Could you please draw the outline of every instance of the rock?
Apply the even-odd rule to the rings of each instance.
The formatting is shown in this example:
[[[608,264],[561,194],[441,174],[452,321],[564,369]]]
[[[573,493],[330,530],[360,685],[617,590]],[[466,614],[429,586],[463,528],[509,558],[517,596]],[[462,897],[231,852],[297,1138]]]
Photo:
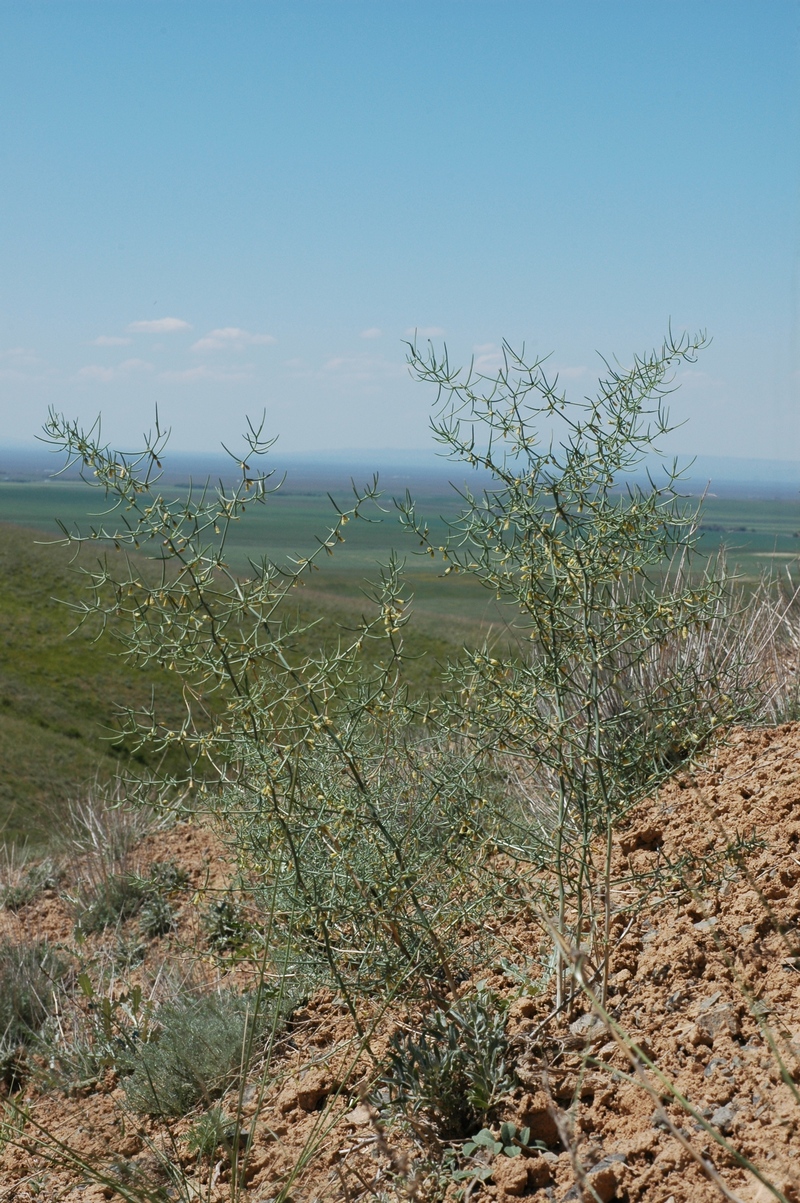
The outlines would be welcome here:
[[[601,1203],[611,1203],[616,1194],[618,1183],[616,1163],[610,1158],[607,1158],[586,1173],[586,1186],[590,1189],[584,1190],[579,1183],[575,1183],[564,1196],[563,1203],[573,1203],[588,1197],[599,1199]]]
[[[718,1035],[727,1034],[732,1037],[737,1037],[740,1033],[740,1026],[738,1014],[732,1005],[726,1003],[698,1016],[696,1026],[698,1033],[712,1043]]]
[[[329,1077],[320,1069],[310,1069],[298,1079],[292,1078],[285,1085],[277,1101],[278,1110],[285,1114],[296,1107],[308,1112],[315,1110],[331,1091],[332,1085]]]
[[[316,1069],[303,1074],[298,1083],[297,1096],[298,1104],[303,1111],[314,1111],[330,1092],[332,1085],[330,1080],[322,1070]]]
[[[370,1123],[373,1114],[371,1109],[364,1104],[360,1104],[344,1116],[345,1121],[355,1126],[361,1126]]]
[[[726,1105],[717,1108],[712,1114],[710,1118],[710,1123],[717,1128],[724,1134],[730,1134],[736,1115],[736,1108],[731,1105]]]
[[[588,1183],[602,1203],[609,1203],[615,1197],[617,1186],[617,1176],[613,1166],[608,1165],[597,1168],[588,1175]]]
[[[589,1041],[596,1039],[600,1035],[605,1034],[606,1029],[604,1023],[593,1013],[590,1012],[581,1016],[569,1025],[570,1032],[575,1036],[582,1037]]]
[[[513,1157],[497,1156],[492,1164],[492,1180],[505,1195],[514,1197],[523,1195],[527,1192],[528,1182],[527,1160],[521,1156]]]
[[[531,1018],[536,1014],[537,1010],[536,1000],[527,996],[523,996],[515,1001],[508,1010],[509,1017],[513,1020],[518,1020],[524,1018]]]

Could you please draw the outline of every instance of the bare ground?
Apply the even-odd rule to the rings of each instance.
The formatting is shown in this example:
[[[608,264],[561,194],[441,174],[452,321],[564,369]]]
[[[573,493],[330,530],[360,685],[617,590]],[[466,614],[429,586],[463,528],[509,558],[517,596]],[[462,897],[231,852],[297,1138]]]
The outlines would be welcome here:
[[[510,1002],[507,1027],[518,1084],[496,1117],[526,1127],[548,1149],[492,1160],[490,1177],[447,1181],[432,1142],[363,1101],[375,1063],[363,1049],[346,1006],[329,991],[320,991],[293,1013],[262,1092],[254,1078],[243,1093],[243,1124],[253,1122],[255,1134],[244,1171],[241,1203],[269,1203],[287,1182],[294,1201],[461,1197],[479,1201],[528,1197],[544,1200],[600,1199],[605,1203],[701,1203],[726,1197],[747,1203],[800,1202],[800,943],[800,724],[769,731],[737,732],[697,771],[680,773],[634,810],[614,840],[615,922],[606,1021],[582,994],[555,1016],[551,993],[531,994],[501,964],[484,966],[480,979]],[[0,1154],[0,1201],[93,1201],[120,1197],[85,1166],[164,1184],[165,1197],[177,1197],[158,1165],[164,1158],[184,1165],[185,1198],[231,1199],[230,1166],[224,1155],[199,1161],[185,1146],[189,1118],[169,1124],[131,1115],[120,1084],[109,1070],[102,1080],[66,1094],[29,1085],[10,1098],[28,1112],[25,1127],[11,1132]],[[143,965],[188,957],[209,976],[246,980],[247,964],[225,965],[207,949],[198,916],[208,892],[221,888],[232,872],[219,843],[201,826],[182,824],[145,840],[141,860],[174,860],[188,872],[191,886],[182,897],[177,932],[153,942]],[[73,918],[62,896],[50,891],[19,913],[0,912],[0,931],[25,940],[44,937],[67,946],[73,939]],[[517,965],[537,960],[545,938],[536,917],[522,908],[503,933]],[[382,1017],[370,1039],[370,1052],[379,1058],[390,1033],[416,1016],[398,1013]]]

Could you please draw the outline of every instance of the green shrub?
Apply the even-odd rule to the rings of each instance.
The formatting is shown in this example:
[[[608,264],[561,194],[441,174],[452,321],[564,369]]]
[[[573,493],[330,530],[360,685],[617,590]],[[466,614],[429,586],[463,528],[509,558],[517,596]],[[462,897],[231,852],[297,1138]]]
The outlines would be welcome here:
[[[208,1101],[220,1095],[237,1079],[249,1045],[265,1027],[265,1014],[255,1015],[253,998],[220,992],[165,1004],[157,1014],[159,1029],[149,1041],[138,1048],[130,1061],[130,1073],[123,1082],[127,1101],[134,1110],[148,1115],[183,1115],[199,1102]]]
[[[0,887],[0,906],[15,912],[35,901],[45,890],[55,888],[58,882],[59,873],[51,859],[47,858],[42,861],[19,867],[15,873],[3,874],[8,879]]]
[[[252,921],[234,897],[225,896],[211,901],[203,916],[203,924],[210,944],[217,949],[230,951],[243,950],[252,944],[256,931]]]
[[[209,1158],[221,1147],[230,1152],[235,1144],[241,1144],[247,1137],[235,1119],[229,1116],[219,1107],[215,1106],[206,1111],[195,1121],[187,1135],[186,1140],[189,1151],[199,1157]]]
[[[646,475],[650,458],[671,428],[665,405],[672,369],[695,359],[704,339],[669,336],[661,348],[620,368],[609,365],[594,397],[570,402],[543,368],[506,349],[503,367],[491,378],[452,369],[446,355],[410,349],[411,370],[439,392],[433,434],[462,469],[481,469],[480,490],[460,489],[463,508],[440,545],[408,496],[398,508],[420,554],[441,558],[444,574],[467,573],[504,607],[510,630],[499,646],[469,650],[445,671],[442,692],[428,702],[410,701],[405,685],[403,632],[410,616],[402,566],[393,553],[368,590],[361,621],[309,653],[313,625],[298,618],[294,593],[379,498],[376,480],[355,491],[311,553],[291,564],[253,561],[246,579],[232,572],[225,549],[232,523],[271,498],[270,474],[257,466],[272,444],[251,426],[232,481],[179,495],[162,494],[158,482],[166,436],[159,430],[135,456],[115,452],[77,424],[51,413],[47,434],[107,497],[106,523],[83,538],[156,553],[164,570],[150,574],[123,558],[89,571],[84,618],[113,623],[125,654],[142,667],[162,666],[181,676],[188,699],[214,696],[220,703],[211,731],[199,704],[180,725],[163,725],[151,714],[127,716],[129,733],[189,760],[184,784],[194,787],[212,762],[219,767],[219,787],[208,803],[224,823],[269,930],[296,955],[322,965],[357,1015],[354,994],[417,989],[429,998],[445,984],[457,994],[459,932],[486,908],[496,889],[488,862],[498,846],[529,865],[551,869],[536,898],[553,933],[559,1005],[567,985],[563,946],[580,946],[602,970],[605,993],[612,925],[611,838],[620,814],[726,725],[762,709],[768,672],[743,642],[729,642],[738,606],[723,566],[696,562],[698,507],[679,496],[679,474],[668,466],[657,483]],[[235,937],[223,910],[216,927],[222,942]]]
[[[4,938],[0,943],[0,1075],[10,1085],[20,1076],[20,1052],[34,1043],[38,1033],[51,1010],[54,987],[64,972],[64,967],[51,947],[45,941],[28,944],[16,943]]]
[[[89,887],[84,887],[75,902],[77,926],[82,932],[89,934],[99,932],[110,926],[122,923],[138,914],[147,899],[149,892],[147,881],[136,874],[112,874]]]
[[[185,885],[186,873],[170,863],[155,864],[147,876],[132,872],[111,873],[84,883],[74,901],[78,928],[85,933],[95,933],[111,926],[121,924],[139,914],[142,933],[149,938],[164,934],[175,926],[174,912],[167,898],[169,893]]]
[[[148,896],[142,907],[139,918],[139,926],[142,933],[147,939],[151,939],[162,936],[173,930],[177,923],[175,910],[168,899],[158,894]]]
[[[420,1118],[442,1139],[461,1138],[475,1132],[514,1085],[514,1074],[506,1064],[507,1045],[504,1018],[491,994],[480,988],[474,996],[461,1000],[446,1010],[437,1009],[423,1021],[419,1036],[403,1032],[392,1037],[384,1086],[388,1088],[392,1102],[410,1117]]]

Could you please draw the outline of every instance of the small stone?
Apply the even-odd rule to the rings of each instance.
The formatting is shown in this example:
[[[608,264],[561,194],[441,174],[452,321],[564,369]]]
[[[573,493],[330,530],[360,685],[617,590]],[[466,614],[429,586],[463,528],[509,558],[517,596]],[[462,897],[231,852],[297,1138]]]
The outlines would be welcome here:
[[[588,1183],[602,1203],[610,1203],[616,1194],[617,1182],[617,1176],[612,1166],[605,1166],[597,1169],[588,1175]]]
[[[710,1117],[710,1123],[717,1128],[724,1134],[730,1134],[732,1129],[736,1114],[736,1109],[730,1105],[726,1105],[716,1109]]]
[[[574,1037],[589,1044],[593,1043],[602,1038],[606,1040],[608,1033],[603,1021],[593,1014],[589,1013],[581,1016],[570,1025],[570,1031]]]
[[[279,1111],[284,1114],[298,1106],[303,1111],[314,1111],[333,1088],[330,1080],[321,1069],[312,1069],[303,1074],[299,1079],[290,1079],[282,1090],[277,1103]]]
[[[509,1009],[509,1017],[513,1019],[532,1018],[536,1013],[537,1008],[535,1000],[529,997],[521,997],[513,1003]]]
[[[537,1091],[534,1095],[528,1094],[522,1099],[520,1107],[520,1127],[529,1127],[531,1141],[539,1141],[545,1145],[554,1144],[559,1141],[558,1128],[551,1112],[553,1106],[544,1091]]]
[[[309,1111],[315,1110],[323,1100],[330,1093],[331,1087],[330,1079],[320,1070],[310,1070],[299,1079],[297,1094],[298,1104],[302,1110]]]
[[[739,1018],[734,1008],[729,1004],[725,1004],[705,1014],[698,1017],[696,1026],[699,1032],[703,1034],[712,1042],[717,1035],[727,1034],[734,1038],[740,1034]]]

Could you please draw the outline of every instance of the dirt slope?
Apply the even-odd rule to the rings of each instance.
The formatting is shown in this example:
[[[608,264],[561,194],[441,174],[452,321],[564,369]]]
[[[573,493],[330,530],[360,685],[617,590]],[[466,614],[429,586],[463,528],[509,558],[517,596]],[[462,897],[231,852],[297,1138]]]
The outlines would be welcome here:
[[[498,966],[485,968],[481,978],[511,1002],[507,1028],[519,1084],[497,1117],[529,1128],[549,1149],[511,1158],[495,1156],[489,1177],[446,1181],[449,1171],[436,1170],[424,1142],[360,1100],[371,1062],[360,1056],[347,1007],[328,992],[319,992],[292,1016],[268,1089],[244,1091],[243,1121],[256,1123],[242,1201],[265,1203],[276,1196],[302,1153],[307,1163],[290,1186],[294,1201],[459,1197],[474,1200],[532,1198],[563,1201],[586,1198],[633,1203],[698,1203],[727,1197],[755,1203],[777,1198],[800,1202],[800,933],[800,724],[769,731],[738,732],[695,773],[682,772],[633,812],[615,840],[614,869],[619,880],[608,1017],[636,1044],[641,1056],[632,1058],[583,997],[555,1017],[550,995],[530,996]],[[157,1149],[182,1162],[196,1197],[228,1200],[230,1171],[223,1157],[200,1162],[181,1143],[190,1121],[163,1122],[135,1119],[126,1110],[120,1084],[112,1074],[69,1097],[28,1093],[32,1123],[0,1153],[0,1200],[96,1200],[113,1197],[112,1188],[96,1184],[79,1168],[51,1164],[36,1148],[36,1123],[97,1166],[111,1163],[159,1181]],[[168,938],[209,961],[196,916],[198,891],[223,881],[227,869],[218,847],[202,829],[185,825],[158,837],[146,855],[182,862],[192,877],[178,932]],[[2,925],[18,937],[43,934],[69,940],[72,923],[64,902],[51,893],[16,915],[2,914]],[[542,929],[522,916],[509,936],[519,964],[540,954]],[[371,1044],[379,1057],[391,1028],[414,1018],[398,1014],[382,1022]],[[713,1137],[712,1132],[753,1163],[772,1185],[765,1186]]]

